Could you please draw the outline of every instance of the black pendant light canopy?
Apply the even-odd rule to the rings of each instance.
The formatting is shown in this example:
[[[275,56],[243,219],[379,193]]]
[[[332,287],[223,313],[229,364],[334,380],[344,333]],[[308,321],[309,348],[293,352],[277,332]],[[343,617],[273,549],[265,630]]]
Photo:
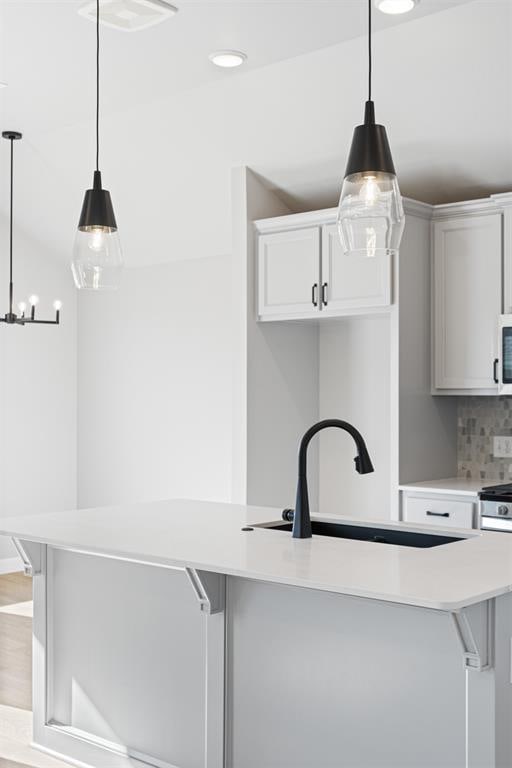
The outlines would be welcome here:
[[[80,231],[87,232],[93,228],[100,227],[112,232],[117,231],[117,226],[111,199],[110,192],[102,188],[101,171],[95,170],[93,178],[93,188],[86,191],[83,204],[78,227]]]
[[[27,306],[25,302],[20,302],[17,306],[19,314],[14,311],[13,255],[13,190],[14,186],[13,169],[13,153],[14,141],[21,140],[22,134],[17,131],[2,131],[2,137],[10,141],[10,226],[9,249],[9,305],[8,312],[2,317],[0,317],[0,323],[5,323],[11,325],[23,325],[34,324],[57,325],[60,323],[60,312],[63,304],[58,300],[54,301],[55,319],[49,320],[36,319],[36,307],[39,301],[38,296],[32,295],[29,300],[31,307],[29,316],[26,314]]]
[[[364,123],[355,128],[346,168],[337,217],[340,240],[345,253],[363,256],[391,255],[398,251],[404,225],[404,213],[393,161],[385,127],[375,122],[375,110],[372,98],[372,0],[368,0],[368,99],[365,105]]]
[[[111,290],[117,288],[120,281],[123,264],[121,247],[110,193],[102,187],[101,173],[99,169],[99,127],[100,89],[100,0],[96,0],[96,168],[94,172],[92,188],[86,191],[80,216],[73,254],[72,270],[76,286],[80,289],[91,290]]]
[[[352,142],[345,172],[345,177],[358,173],[370,172],[385,173],[396,175],[385,127],[375,123],[375,115],[374,102],[370,100],[366,102],[365,109],[364,123],[355,128]]]

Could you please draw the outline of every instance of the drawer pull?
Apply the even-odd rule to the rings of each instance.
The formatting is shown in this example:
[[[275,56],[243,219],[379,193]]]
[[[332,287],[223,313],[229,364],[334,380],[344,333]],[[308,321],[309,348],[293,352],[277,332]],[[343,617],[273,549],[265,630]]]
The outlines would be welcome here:
[[[441,517],[447,518],[451,517],[449,512],[442,512],[444,513],[439,512],[435,512],[428,510],[426,512],[427,517],[428,516]]]
[[[311,296],[311,301],[314,307],[318,307],[318,283],[314,283],[312,287]]]

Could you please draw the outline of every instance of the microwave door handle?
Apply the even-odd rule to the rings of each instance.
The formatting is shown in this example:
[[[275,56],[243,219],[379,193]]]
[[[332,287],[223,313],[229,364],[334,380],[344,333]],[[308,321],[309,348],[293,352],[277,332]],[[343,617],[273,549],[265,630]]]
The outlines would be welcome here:
[[[498,357],[494,359],[493,368],[493,379],[496,384],[499,384],[499,381],[497,373],[497,368],[499,361]]]

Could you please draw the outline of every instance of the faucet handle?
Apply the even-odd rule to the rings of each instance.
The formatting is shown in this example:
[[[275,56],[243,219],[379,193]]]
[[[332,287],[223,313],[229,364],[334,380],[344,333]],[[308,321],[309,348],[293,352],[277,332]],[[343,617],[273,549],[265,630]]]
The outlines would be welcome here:
[[[374,468],[368,453],[366,449],[366,446],[362,446],[358,455],[354,458],[355,466],[356,471],[361,474],[365,474],[373,472]]]
[[[294,516],[294,509],[289,508],[282,510],[282,519],[285,521],[289,522],[293,522]]]

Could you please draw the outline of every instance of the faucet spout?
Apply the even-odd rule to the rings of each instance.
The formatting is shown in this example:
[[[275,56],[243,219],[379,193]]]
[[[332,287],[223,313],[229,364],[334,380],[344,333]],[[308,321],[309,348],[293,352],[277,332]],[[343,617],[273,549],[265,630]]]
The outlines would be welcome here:
[[[301,440],[299,451],[298,466],[298,479],[295,509],[293,519],[293,529],[292,534],[294,538],[311,538],[312,532],[309,505],[307,474],[307,449],[312,438],[321,430],[332,427],[342,429],[351,435],[356,445],[357,454],[354,459],[356,471],[361,474],[365,474],[375,471],[364,440],[359,431],[350,423],[336,419],[328,419],[319,422],[308,429]]]

